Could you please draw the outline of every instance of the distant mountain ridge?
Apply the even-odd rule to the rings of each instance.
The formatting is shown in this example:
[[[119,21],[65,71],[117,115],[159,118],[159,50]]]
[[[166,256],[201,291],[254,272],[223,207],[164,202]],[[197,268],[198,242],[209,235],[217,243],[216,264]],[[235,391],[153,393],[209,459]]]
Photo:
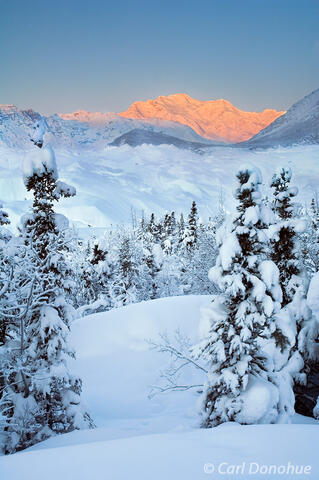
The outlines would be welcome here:
[[[194,99],[186,94],[175,94],[166,96],[160,96],[154,100],[141,101],[135,102],[125,111],[118,115],[127,118],[146,120],[153,118],[178,122],[182,124],[187,125],[200,135],[210,140],[235,143],[247,140],[285,113],[284,111],[279,111],[271,109],[267,109],[261,112],[246,112],[237,108],[228,101],[223,99],[208,101],[202,101]]]
[[[48,127],[46,137],[53,147],[76,152],[92,150],[99,151],[110,145],[139,145],[143,143],[156,145],[169,144],[181,148],[199,151],[206,147],[224,143],[221,139],[221,130],[228,128],[228,133],[223,133],[229,138],[238,135],[247,135],[247,124],[240,114],[250,115],[252,112],[241,112],[225,100],[202,102],[195,100],[184,94],[159,97],[156,101],[136,102],[128,111],[121,114],[79,111],[72,113],[44,117]],[[262,148],[300,144],[319,144],[319,88],[293,105],[286,113],[278,112],[275,120],[246,141],[236,143],[237,147]],[[26,149],[30,144],[30,135],[32,124],[42,115],[32,110],[21,110],[11,105],[0,105],[0,144],[16,149]],[[219,136],[213,141],[200,135],[195,131],[195,127],[200,131],[206,120],[204,116],[193,128],[185,124],[185,115],[191,115],[195,118],[206,109],[210,112],[212,107],[222,124],[217,123],[214,127],[216,132],[221,124]],[[157,118],[148,118],[147,115],[153,115],[154,102],[158,116],[164,115],[168,103],[175,112],[174,121]],[[146,119],[125,117],[126,113],[134,110],[138,116],[144,115]],[[262,113],[272,116],[274,111],[266,110]],[[176,104],[180,104],[180,110],[177,116]],[[189,105],[187,111],[185,104]]]
[[[247,142],[242,143],[242,146],[257,147],[264,147],[289,146],[295,144],[319,144],[319,88],[294,104],[289,108],[286,114],[277,119],[266,128],[261,131]]]
[[[139,146],[143,144],[154,145],[172,145],[178,148],[189,150],[192,150],[196,152],[203,152],[212,145],[203,143],[193,142],[185,140],[180,139],[176,137],[159,132],[155,132],[147,131],[143,129],[134,129],[122,135],[109,144],[111,146],[117,146],[128,145],[134,147]]]
[[[210,141],[201,137],[189,127],[175,122],[162,121],[157,119],[147,121],[128,119],[113,113],[95,113],[80,111],[72,114],[54,115],[44,118],[47,125],[46,139],[51,143],[54,148],[61,148],[67,150],[101,150],[118,137],[132,130],[141,129],[147,132],[155,132],[174,137],[183,141],[212,144]],[[0,105],[0,142],[10,148],[25,149],[30,145],[30,135],[32,124],[42,115],[32,110],[19,110],[15,105]]]

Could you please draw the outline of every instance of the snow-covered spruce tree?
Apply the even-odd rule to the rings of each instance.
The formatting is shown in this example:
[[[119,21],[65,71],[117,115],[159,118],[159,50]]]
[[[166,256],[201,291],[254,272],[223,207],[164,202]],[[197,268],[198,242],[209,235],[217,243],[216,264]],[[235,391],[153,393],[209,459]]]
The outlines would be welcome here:
[[[267,423],[276,422],[278,415],[277,407],[278,397],[277,387],[269,382],[267,375],[268,360],[263,353],[259,341],[269,339],[273,330],[272,317],[280,307],[281,291],[278,282],[278,270],[274,263],[267,259],[267,238],[265,232],[268,214],[260,201],[259,186],[262,180],[260,171],[256,168],[247,166],[240,169],[237,175],[238,185],[234,196],[238,201],[237,212],[230,228],[223,227],[218,231],[217,240],[219,251],[215,267],[210,270],[210,278],[223,293],[215,298],[210,307],[203,311],[203,322],[209,324],[207,335],[193,351],[195,357],[205,357],[209,366],[208,378],[204,388],[202,400],[202,427],[211,427],[227,421],[237,421],[244,424],[263,422]],[[251,404],[250,391],[254,396],[258,390],[259,404],[262,408],[257,411]]]
[[[119,248],[118,261],[115,271],[114,280],[112,291],[112,295],[115,307],[124,306],[131,303],[136,303],[138,298],[138,291],[140,283],[138,275],[138,268],[134,258],[134,253],[132,247],[132,239],[126,233],[124,235]]]
[[[190,255],[196,247],[198,239],[198,213],[196,204],[193,200],[190,212],[188,217],[188,221],[185,226],[184,231],[182,235],[181,241],[181,245]]]
[[[178,242],[177,235],[177,226],[175,216],[175,211],[170,213],[166,213],[163,222],[163,226],[161,230],[161,247],[164,253],[168,255],[172,254],[175,249],[176,243]]]
[[[305,389],[301,398],[297,394],[297,400],[299,403],[300,412],[310,416],[312,412],[315,418],[319,419],[319,294],[319,271],[312,276],[307,295],[307,303],[312,313],[312,322],[308,322],[308,331],[303,331],[300,333],[305,333],[304,337],[304,342],[308,343],[306,351],[307,351],[310,358],[310,368],[308,369],[307,384]]]
[[[145,300],[158,298],[159,292],[159,286],[158,275],[161,269],[162,262],[158,262],[157,255],[158,251],[162,252],[160,245],[153,243],[154,237],[147,231],[141,241],[142,249],[142,255],[141,260],[142,264],[140,268],[140,272],[144,279],[140,282],[143,284],[144,296]],[[162,254],[161,257],[162,260]]]
[[[7,234],[2,227],[10,223],[7,213],[2,210],[2,206],[0,203],[0,432],[2,429],[2,424],[5,428],[8,404],[5,398],[5,391],[8,379],[11,373],[10,357],[7,346],[7,342],[11,337],[11,324],[15,329],[14,319],[6,316],[6,314],[12,305],[12,300],[15,301],[10,294],[10,285],[13,275],[14,267],[13,262],[10,262],[10,258],[6,254]],[[0,451],[2,448],[1,434],[0,435]]]
[[[153,242],[155,243],[159,243],[161,240],[161,224],[156,223],[156,221],[154,213],[152,213],[150,219],[149,223],[147,227],[147,231],[153,238]]]
[[[104,237],[95,242],[92,254],[90,258],[90,263],[93,268],[91,272],[91,289],[93,289],[95,296],[95,307],[94,311],[104,311],[109,310],[112,306],[111,291],[115,276],[116,270],[117,251],[112,248],[112,236]]]
[[[298,252],[296,245],[297,232],[303,230],[303,224],[295,221],[296,211],[297,207],[293,200],[298,193],[297,187],[290,187],[292,172],[289,167],[280,167],[272,177],[271,186],[274,190],[274,194],[273,209],[277,217],[277,221],[274,225],[272,231],[273,238],[271,241],[272,247],[271,254],[271,258],[277,266],[280,273],[280,283],[283,294],[282,306],[287,305],[292,299],[295,291],[292,279],[300,274]]]
[[[54,212],[53,204],[62,197],[69,197],[75,195],[75,189],[58,180],[58,174],[53,149],[48,145],[42,148],[43,143],[36,137],[35,146],[26,158],[24,166],[24,180],[27,190],[32,192],[34,197],[32,211],[23,221],[23,230],[30,257],[26,270],[26,275],[33,271],[29,284],[29,293],[20,344],[20,357],[21,369],[14,380],[16,397],[13,401],[10,422],[7,429],[7,440],[4,452],[10,453],[23,449],[54,434],[69,432],[92,424],[90,417],[82,408],[80,396],[81,392],[81,379],[68,372],[67,359],[75,355],[68,345],[68,335],[74,310],[71,304],[65,300],[69,287],[68,279],[70,275],[64,257],[64,252],[66,245],[65,230],[67,226],[66,218]]]
[[[0,204],[0,265],[1,269],[0,274],[0,280],[1,284],[0,293],[0,302],[2,303],[7,292],[10,274],[8,270],[7,260],[5,257],[4,252],[5,246],[8,240],[8,233],[2,228],[10,223],[8,215],[2,208],[2,204]],[[6,319],[0,315],[0,346],[5,343],[6,333]]]
[[[311,200],[310,208],[307,213],[308,215],[308,223],[307,228],[301,235],[300,242],[301,240],[301,252],[302,262],[306,271],[308,276],[311,276],[319,270],[319,207],[318,200],[317,196]]]
[[[178,224],[178,240],[179,244],[181,244],[183,240],[185,227],[185,222],[183,213],[181,213],[180,218]]]
[[[198,230],[197,246],[194,250],[191,256],[187,255],[182,259],[183,263],[183,280],[188,285],[189,291],[193,294],[197,294],[201,295],[208,294],[216,294],[218,291],[211,281],[209,279],[207,274],[212,264],[214,264],[217,256],[216,235],[214,229],[211,228],[211,224],[207,225],[201,224]]]
[[[282,353],[287,355],[287,364],[282,369],[298,363],[298,368],[294,370],[293,375],[295,382],[294,388],[295,396],[295,408],[298,413],[312,415],[315,399],[310,400],[309,382],[311,378],[319,372],[318,363],[319,359],[318,350],[314,347],[318,334],[316,322],[308,305],[307,298],[307,285],[306,270],[307,264],[302,265],[301,261],[302,249],[299,242],[305,234],[306,222],[298,217],[299,206],[292,201],[299,191],[296,187],[289,187],[292,175],[291,168],[284,167],[277,170],[273,177],[271,185],[274,189],[274,197],[273,208],[278,219],[277,223],[270,228],[272,251],[271,257],[278,266],[280,273],[280,281],[283,293],[282,310],[278,315],[277,322],[286,323],[286,331],[291,332],[286,335],[289,340],[287,345],[282,347]],[[308,221],[308,230],[311,229],[312,223]],[[308,241],[307,249],[312,247]]]

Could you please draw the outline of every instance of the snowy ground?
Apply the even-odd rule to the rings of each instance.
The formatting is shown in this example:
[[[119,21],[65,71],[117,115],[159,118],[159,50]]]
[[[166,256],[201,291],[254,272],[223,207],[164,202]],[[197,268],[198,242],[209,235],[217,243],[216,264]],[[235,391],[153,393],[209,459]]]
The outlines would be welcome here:
[[[129,478],[135,480],[197,480],[206,478],[295,478],[319,479],[319,460],[317,455],[318,421],[296,415],[292,425],[265,425],[243,426],[236,424],[226,424],[211,430],[199,430],[196,409],[198,398],[196,391],[172,393],[148,399],[149,386],[157,382],[159,370],[166,366],[168,359],[154,351],[150,351],[145,339],[149,338],[156,339],[158,333],[166,330],[171,337],[178,327],[194,341],[198,339],[199,309],[209,301],[209,297],[186,296],[156,300],[82,318],[73,324],[72,341],[78,353],[78,359],[71,367],[82,376],[84,383],[84,398],[98,427],[94,430],[77,432],[53,438],[32,447],[24,452],[0,459],[0,478],[7,480],[54,480],[58,479],[83,480],[125,480]],[[188,373],[191,381],[201,382],[201,375]],[[296,466],[306,469],[302,475],[291,473]]]
[[[226,207],[230,210],[233,205],[232,188],[236,171],[242,163],[253,163],[260,167],[264,175],[264,182],[268,184],[274,170],[279,165],[289,164],[293,169],[293,183],[300,187],[300,200],[309,202],[319,183],[319,170],[318,166],[319,146],[303,146],[254,151],[241,148],[215,147],[209,153],[202,155],[165,145],[157,146],[143,145],[135,148],[127,146],[106,148],[103,152],[85,151],[72,155],[66,151],[56,149],[56,156],[61,179],[77,187],[77,197],[60,202],[58,209],[79,226],[105,227],[111,223],[130,222],[132,207],[139,213],[143,210],[148,214],[153,212],[161,214],[166,211],[188,212],[192,201],[196,199],[201,216],[206,217],[216,212],[221,186],[224,190]],[[30,198],[22,182],[20,167],[25,153],[2,148],[0,155],[0,200],[8,211],[13,222],[17,222],[22,213],[29,207],[24,198]]]

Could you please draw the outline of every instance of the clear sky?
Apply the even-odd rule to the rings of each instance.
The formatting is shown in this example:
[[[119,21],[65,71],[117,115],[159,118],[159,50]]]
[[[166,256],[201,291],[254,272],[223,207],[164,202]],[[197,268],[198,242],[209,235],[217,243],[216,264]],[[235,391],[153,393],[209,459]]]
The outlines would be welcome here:
[[[0,103],[13,103],[22,108],[30,107],[42,113],[69,112],[80,109],[92,111],[123,111],[134,101],[175,93],[185,93],[202,100],[227,99],[241,109],[257,111],[267,108],[285,109],[306,94],[319,87],[319,0],[87,0],[0,0]]]

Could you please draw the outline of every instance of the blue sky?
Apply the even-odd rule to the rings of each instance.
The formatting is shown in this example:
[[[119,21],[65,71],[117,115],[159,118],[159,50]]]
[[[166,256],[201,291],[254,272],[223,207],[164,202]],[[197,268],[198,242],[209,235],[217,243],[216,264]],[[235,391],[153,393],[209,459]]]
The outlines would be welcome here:
[[[319,87],[319,0],[155,0],[115,0],[111,2],[107,0],[0,0],[0,103],[13,103],[22,108],[31,107],[43,113],[66,112],[82,109],[93,111],[123,111],[134,101],[175,93],[185,93],[202,100],[225,98],[244,110],[258,111],[267,108],[285,109],[309,92]]]

